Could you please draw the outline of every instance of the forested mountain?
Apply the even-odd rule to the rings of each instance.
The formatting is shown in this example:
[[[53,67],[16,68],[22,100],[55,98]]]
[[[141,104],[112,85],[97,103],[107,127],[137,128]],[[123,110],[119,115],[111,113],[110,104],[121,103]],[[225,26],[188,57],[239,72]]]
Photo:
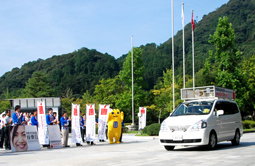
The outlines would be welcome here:
[[[195,50],[195,70],[196,72],[202,68],[203,68],[205,60],[209,55],[209,50],[214,50],[214,46],[208,42],[210,34],[212,36],[216,29],[219,17],[227,16],[232,24],[235,31],[236,37],[236,41],[237,49],[243,52],[245,57],[249,57],[255,54],[255,47],[254,49],[255,41],[255,27],[254,29],[255,21],[255,0],[230,0],[228,3],[222,6],[215,11],[203,16],[202,20],[196,23],[194,32]],[[144,63],[145,67],[145,79],[149,84],[149,88],[152,89],[157,79],[163,75],[163,69],[165,72],[166,68],[171,69],[172,63],[172,37],[169,40],[158,46],[153,43],[142,46],[143,52],[142,59]],[[192,36],[191,25],[190,23],[185,26],[185,38],[186,70],[186,74],[192,75]],[[182,30],[179,30],[174,39],[175,43],[174,47],[175,53],[175,63],[176,75],[182,73],[183,54],[182,37]],[[122,62],[126,55],[124,55],[116,61]]]
[[[25,88],[26,83],[34,71],[43,71],[48,77],[52,86],[55,90],[54,96],[60,96],[70,88],[78,97],[88,90],[93,95],[95,85],[103,78],[112,78],[117,75],[122,68],[123,63],[127,54],[117,59],[110,55],[101,53],[94,50],[90,50],[86,48],[82,48],[77,51],[65,55],[55,56],[45,60],[39,59],[36,61],[25,63],[20,69],[16,68],[0,77],[0,95],[6,92],[7,87],[11,93],[21,88]],[[228,3],[222,6],[215,11],[203,16],[202,20],[196,23],[195,34],[195,70],[197,71],[203,68],[205,60],[209,55],[208,52],[216,47],[208,43],[209,35],[214,33],[218,22],[219,17],[227,16],[235,29],[237,50],[238,49],[243,52],[244,57],[249,57],[255,53],[254,44],[255,46],[255,30],[254,26],[255,20],[255,0],[230,0]],[[140,46],[143,49],[142,58],[145,68],[145,72],[144,79],[148,86],[146,90],[152,89],[159,77],[162,77],[163,73],[167,68],[170,69],[172,65],[172,38],[160,45],[159,46],[153,43]],[[185,25],[185,31],[186,73],[190,75],[192,74],[192,57],[191,28],[191,24]],[[181,74],[182,72],[182,29],[175,36],[175,61],[176,75]]]
[[[35,71],[40,71],[46,73],[51,84],[53,89],[55,90],[55,96],[60,96],[64,93],[70,88],[74,94],[78,94],[78,96],[87,90],[91,93],[93,93],[95,85],[97,84],[100,79],[106,78],[113,77],[118,74],[119,70],[118,64],[113,56],[107,54],[103,54],[94,50],[90,50],[86,48],[82,48],[77,51],[67,54],[59,56],[54,56],[45,60],[39,59],[37,61],[29,62],[25,64],[19,69],[15,68],[10,72],[5,73],[0,79],[0,93],[5,93],[8,86],[10,92],[17,90],[26,86],[25,84]]]

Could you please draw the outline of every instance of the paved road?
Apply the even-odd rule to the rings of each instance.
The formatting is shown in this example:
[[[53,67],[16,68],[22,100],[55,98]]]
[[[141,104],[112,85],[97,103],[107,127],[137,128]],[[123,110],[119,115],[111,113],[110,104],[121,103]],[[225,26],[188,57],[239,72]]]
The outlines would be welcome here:
[[[176,166],[197,165],[205,166],[216,165],[224,166],[227,165],[238,165],[242,166],[249,165],[255,165],[255,133],[246,133],[241,139],[241,144],[238,146],[232,146],[230,142],[224,142],[219,144],[217,149],[213,151],[209,151],[202,147],[178,147],[173,151],[166,151],[163,146],[159,145],[157,137],[137,137],[133,135],[124,135],[123,139],[124,143],[110,145],[106,142],[104,143],[98,142],[97,145],[89,146],[91,145],[85,145],[81,147],[75,147],[75,144],[71,144],[73,147],[58,149],[43,149],[40,151],[33,151],[16,153],[12,153],[9,151],[0,150],[0,165],[14,165],[18,166],[23,165],[29,166],[30,165],[36,166],[43,165],[107,165],[111,166],[118,165],[154,165],[172,165]]]

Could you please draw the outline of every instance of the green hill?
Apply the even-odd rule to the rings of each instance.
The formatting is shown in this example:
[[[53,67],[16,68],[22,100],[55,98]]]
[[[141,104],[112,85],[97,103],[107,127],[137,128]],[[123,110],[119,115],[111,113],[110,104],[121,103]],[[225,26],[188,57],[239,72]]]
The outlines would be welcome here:
[[[52,86],[55,90],[55,96],[61,96],[67,89],[71,88],[74,94],[81,94],[87,90],[91,93],[93,93],[95,85],[103,78],[113,77],[118,74],[119,70],[118,64],[113,56],[107,54],[103,54],[94,50],[90,50],[86,48],[82,48],[77,51],[67,54],[59,56],[54,56],[45,60],[39,59],[37,61],[29,62],[25,64],[19,69],[15,68],[10,72],[5,73],[0,79],[0,94],[5,93],[8,86],[10,93],[26,86],[25,82],[31,77],[34,71],[40,71],[46,73],[50,81]]]

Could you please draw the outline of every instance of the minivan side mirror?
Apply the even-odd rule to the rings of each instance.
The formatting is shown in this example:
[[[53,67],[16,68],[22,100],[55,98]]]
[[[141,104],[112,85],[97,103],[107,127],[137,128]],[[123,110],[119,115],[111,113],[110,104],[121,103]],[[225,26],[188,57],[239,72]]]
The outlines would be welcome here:
[[[219,115],[224,115],[224,110],[218,110],[217,113],[217,117],[221,116]]]

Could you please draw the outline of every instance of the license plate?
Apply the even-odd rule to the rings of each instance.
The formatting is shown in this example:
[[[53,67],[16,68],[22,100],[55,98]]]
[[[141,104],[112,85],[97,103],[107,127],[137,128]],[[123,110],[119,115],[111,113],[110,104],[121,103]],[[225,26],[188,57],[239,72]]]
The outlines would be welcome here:
[[[175,141],[179,141],[183,140],[183,136],[181,135],[173,135],[173,140]]]

